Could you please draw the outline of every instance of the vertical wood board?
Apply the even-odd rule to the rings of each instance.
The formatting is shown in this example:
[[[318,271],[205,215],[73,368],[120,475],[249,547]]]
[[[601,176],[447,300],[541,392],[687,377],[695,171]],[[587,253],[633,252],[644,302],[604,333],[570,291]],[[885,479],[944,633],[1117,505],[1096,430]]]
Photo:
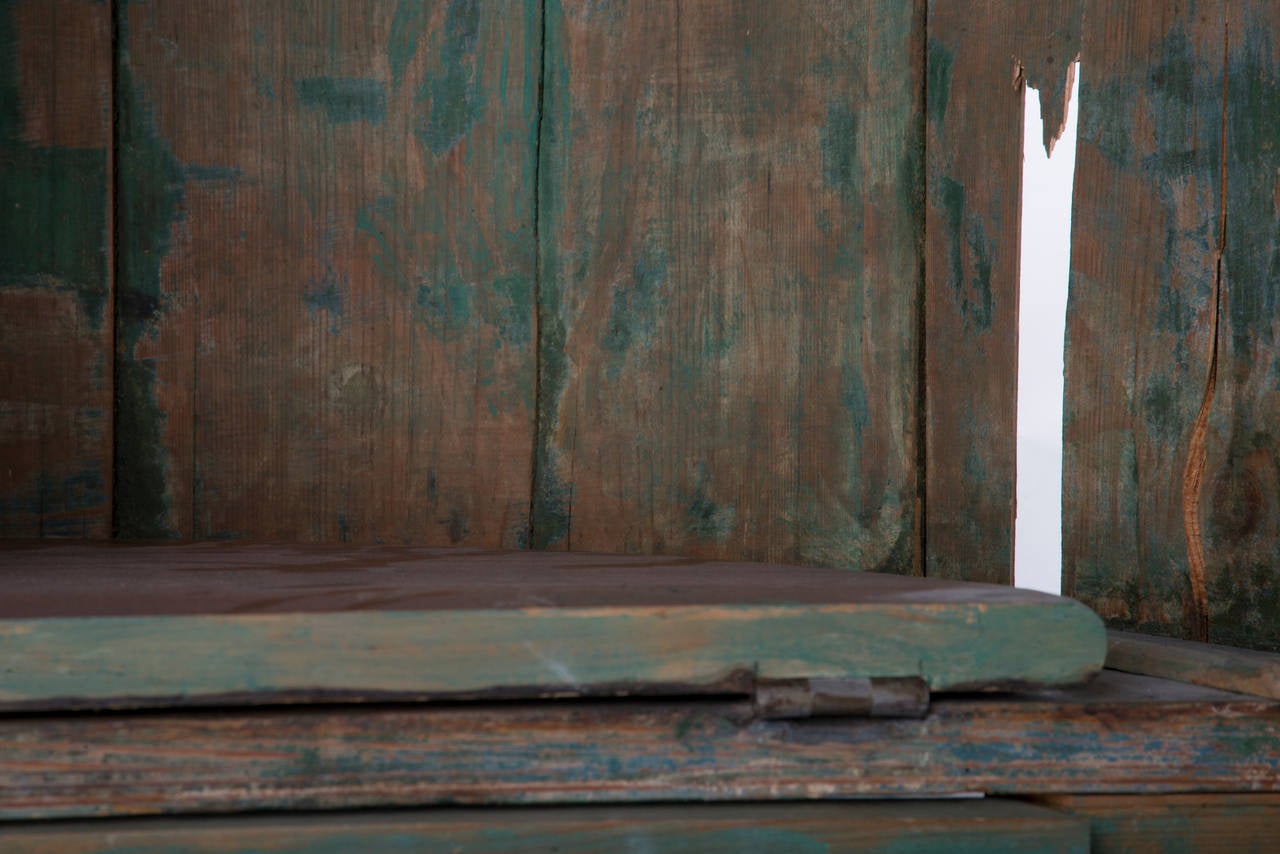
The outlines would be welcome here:
[[[914,572],[917,547],[917,333],[921,273],[922,5],[896,2],[589,2],[548,0],[540,203],[540,319],[539,430],[533,525],[534,546],[628,552],[667,552]]]
[[[923,373],[926,389],[925,468],[926,485],[925,570],[929,576],[1012,583],[1016,481],[1017,344],[1024,86],[1037,86],[1045,106],[1046,145],[1060,132],[1072,61],[1078,52],[1080,0],[1039,4],[1012,4],[991,0],[932,1],[929,6],[926,89],[928,137]]]
[[[120,535],[491,545],[518,546],[526,542],[534,387],[534,199],[540,18],[536,4],[493,5],[464,0],[439,3],[316,0],[287,4],[139,1],[119,5],[121,310],[117,331],[120,368],[117,521]]]
[[[1280,588],[1274,566],[1280,547],[1280,461],[1272,439],[1277,413],[1277,364],[1274,358],[1277,152],[1269,105],[1280,103],[1280,59],[1275,46],[1280,19],[1268,3],[1194,2],[1174,8],[1152,3],[1127,3],[1122,14],[1098,0],[1086,39],[1068,338],[1063,554],[1068,591],[1089,603],[1116,628],[1280,650]]]
[[[110,189],[111,22],[109,4],[79,0],[8,0],[0,5],[0,537],[106,537],[110,531],[112,415]]]

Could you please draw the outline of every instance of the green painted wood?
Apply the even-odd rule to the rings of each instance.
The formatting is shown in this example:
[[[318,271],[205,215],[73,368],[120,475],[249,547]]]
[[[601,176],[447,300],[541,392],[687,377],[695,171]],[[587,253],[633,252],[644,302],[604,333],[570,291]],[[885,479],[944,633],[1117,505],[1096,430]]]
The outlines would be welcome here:
[[[118,706],[318,698],[376,698],[499,692],[534,694],[668,684],[721,691],[742,678],[920,676],[934,689],[1019,684],[1061,684],[1084,681],[1101,667],[1106,645],[1101,623],[1088,609],[1068,599],[1009,588],[775,566],[527,552],[500,553],[381,549],[349,550],[197,545],[193,546],[88,546],[12,549],[4,554],[11,597],[0,606],[0,644],[5,677],[0,684],[0,707]]]
[[[0,4],[0,537],[107,537],[110,525],[112,406],[112,320],[110,186],[111,25],[109,4],[87,0],[10,0]]]
[[[1024,85],[1036,86],[1047,103],[1046,145],[1060,132],[1070,64],[1079,50],[1080,0],[1020,4],[994,0],[931,0],[929,4],[926,89],[928,122],[923,374],[926,388],[924,465],[926,480],[925,571],[928,576],[1005,583],[1012,583],[1016,477],[1017,348]]]
[[[272,538],[290,541],[403,542],[518,547],[526,542],[534,410],[534,194],[541,16],[539,4],[376,0],[269,3],[252,0],[151,0],[114,4],[118,18],[119,266],[116,525],[124,538]]]
[[[1072,291],[1068,322],[1064,545],[1067,592],[1084,599],[1117,628],[1280,651],[1277,514],[1280,510],[1280,462],[1272,436],[1277,410],[1274,338],[1275,171],[1280,161],[1267,122],[1280,87],[1280,57],[1275,46],[1278,23],[1273,3],[1193,2],[1172,9],[1156,4],[1097,2],[1088,20],[1076,189]]]
[[[1150,637],[1112,630],[1108,632],[1108,650],[1106,664],[1107,668],[1171,679],[1233,691],[1280,699],[1280,655],[1175,639]]]
[[[637,701],[314,707],[282,709],[20,716],[0,716],[0,816],[19,819],[467,804],[520,804],[761,800],[997,794],[1280,791],[1280,703],[1157,679],[1106,671],[1086,687],[1024,694],[935,698],[927,719],[836,718],[787,721],[758,720],[749,701]]]
[[[1161,797],[1113,796],[1069,796],[1044,799],[1047,805],[1088,821],[1090,825],[1090,851],[1100,854],[1176,854],[1202,851],[1267,853],[1280,849],[1280,798],[1273,794],[1177,795]]]
[[[1033,805],[995,800],[978,802],[869,803],[812,805],[690,806],[467,811],[313,816],[303,818],[233,819],[32,827],[8,831],[6,845],[10,854],[144,854],[150,852],[185,854],[243,851],[315,854],[418,852],[573,852],[627,851],[737,854],[742,851],[796,854],[850,851],[901,854],[966,854],[1035,851],[1083,854],[1088,851],[1088,822]]]
[[[546,23],[539,215],[540,283],[539,430],[532,538],[535,546],[622,552],[673,552],[919,574],[917,329],[922,275],[923,3],[898,1],[600,2],[549,0]]]

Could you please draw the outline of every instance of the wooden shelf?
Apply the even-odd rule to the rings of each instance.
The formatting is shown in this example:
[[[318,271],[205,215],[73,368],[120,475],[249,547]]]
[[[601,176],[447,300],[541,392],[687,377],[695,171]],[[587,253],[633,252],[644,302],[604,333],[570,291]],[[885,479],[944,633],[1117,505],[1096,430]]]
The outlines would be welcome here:
[[[999,586],[775,565],[584,554],[210,544],[9,546],[0,551],[0,641],[6,658],[0,708],[31,709],[352,700],[726,692],[749,690],[753,678],[827,677],[837,678],[921,677],[934,691],[1080,683],[1102,667],[1106,635],[1096,615],[1069,599]]]

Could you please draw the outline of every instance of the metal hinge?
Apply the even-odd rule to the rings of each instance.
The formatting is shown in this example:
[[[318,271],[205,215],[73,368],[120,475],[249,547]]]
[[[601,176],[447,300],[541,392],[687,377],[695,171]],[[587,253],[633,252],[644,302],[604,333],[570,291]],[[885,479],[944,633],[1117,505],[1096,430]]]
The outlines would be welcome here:
[[[927,683],[921,677],[896,677],[892,678],[814,678],[758,679],[755,686],[754,703],[757,716],[766,719],[792,719],[825,716],[853,716],[887,718],[922,718],[928,713],[930,694]]]

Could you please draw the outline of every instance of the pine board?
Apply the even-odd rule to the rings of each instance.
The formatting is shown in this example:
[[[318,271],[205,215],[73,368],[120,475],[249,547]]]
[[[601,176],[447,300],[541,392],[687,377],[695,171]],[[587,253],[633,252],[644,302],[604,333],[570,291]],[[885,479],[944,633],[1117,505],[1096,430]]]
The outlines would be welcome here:
[[[1079,0],[1032,4],[1012,4],[995,0],[933,0],[929,4],[926,92],[928,137],[923,372],[926,388],[925,451],[926,502],[925,565],[928,576],[1003,583],[1012,583],[1016,480],[1017,359],[1024,85],[1034,85],[1047,100],[1046,145],[1060,131],[1070,65],[1079,49]]]
[[[540,288],[539,430],[532,543],[543,547],[779,561],[918,574],[917,370],[922,228],[922,3],[870,1],[596,2],[548,0],[539,208]]]

